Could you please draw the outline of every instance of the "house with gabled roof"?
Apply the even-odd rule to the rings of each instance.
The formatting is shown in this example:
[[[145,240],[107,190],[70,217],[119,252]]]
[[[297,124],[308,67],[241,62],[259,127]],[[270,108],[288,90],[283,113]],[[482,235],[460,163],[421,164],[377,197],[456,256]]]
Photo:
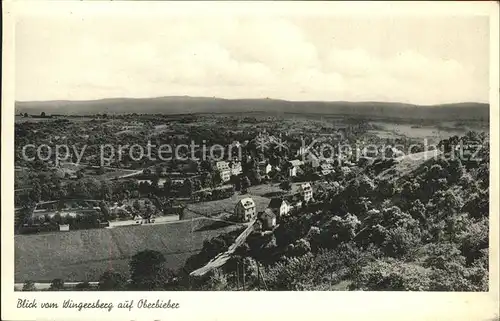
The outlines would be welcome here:
[[[265,175],[269,174],[269,171],[270,173],[272,169],[272,165],[271,165],[266,161],[262,161],[258,163],[258,167],[260,174],[264,176]]]
[[[325,176],[335,172],[331,163],[330,163],[325,162],[321,164],[319,168],[319,173],[320,171],[321,175]]]
[[[300,160],[295,159],[295,160],[288,161],[289,165],[288,173],[290,177],[294,177],[297,176],[297,172],[300,171],[300,166],[304,164],[305,163]]]
[[[276,216],[279,219],[284,216],[288,215],[288,214],[290,210],[290,204],[285,199],[280,197],[275,197],[277,198],[272,198],[269,203],[267,208],[271,210]]]
[[[253,199],[249,197],[245,198],[244,198],[237,202],[234,213],[236,218],[243,222],[247,222],[252,220],[256,215],[256,208],[255,203]]]
[[[289,195],[285,198],[288,204],[289,208],[289,212],[293,210],[294,209],[298,209],[302,207],[303,203],[303,202],[302,198],[300,194],[291,194],[293,195]]]
[[[299,188],[299,192],[305,202],[307,202],[312,199],[313,195],[313,192],[312,187],[310,183],[302,183]]]
[[[223,182],[227,182],[230,180],[231,174],[231,167],[230,167],[228,162],[224,161],[220,161],[216,162],[216,167],[220,175]]]

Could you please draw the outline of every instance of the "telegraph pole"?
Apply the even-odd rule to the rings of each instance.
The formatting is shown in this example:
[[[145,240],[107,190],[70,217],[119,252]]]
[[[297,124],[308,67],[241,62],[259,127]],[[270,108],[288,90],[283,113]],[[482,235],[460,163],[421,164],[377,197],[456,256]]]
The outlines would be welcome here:
[[[243,259],[242,263],[243,267],[243,291],[245,291],[245,264]]]
[[[257,269],[258,283],[258,287],[260,291],[260,267],[258,263],[258,261],[256,261],[257,265]]]
[[[239,291],[240,288],[239,283],[239,262],[236,262],[237,267],[236,268],[237,272],[236,270],[237,286],[237,290]]]

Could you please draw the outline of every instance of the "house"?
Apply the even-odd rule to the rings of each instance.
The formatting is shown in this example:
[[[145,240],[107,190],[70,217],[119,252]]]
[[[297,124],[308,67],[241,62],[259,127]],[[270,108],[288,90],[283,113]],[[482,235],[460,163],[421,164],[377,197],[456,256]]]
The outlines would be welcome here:
[[[321,163],[319,170],[321,174],[321,175],[325,176],[335,172],[331,163],[326,163],[326,162],[322,164]]]
[[[296,156],[301,156],[306,154],[307,152],[308,154],[308,148],[304,147],[305,146],[301,146],[297,152]]]
[[[241,147],[241,143],[238,141],[236,140],[232,142],[230,146],[232,148],[234,147],[239,148]]]
[[[235,216],[240,220],[244,222],[247,222],[251,220],[255,217],[256,213],[256,208],[255,203],[252,198],[243,198],[236,204],[235,209]]]
[[[308,152],[304,157],[306,163],[310,163],[313,168],[316,168],[320,166],[320,158],[317,156],[312,152]]]
[[[288,162],[289,164],[289,166],[288,173],[290,177],[294,177],[297,176],[297,173],[300,168],[300,166],[304,164],[302,161],[298,160],[293,160]]]
[[[229,175],[238,175],[242,173],[242,167],[241,162],[237,161],[232,161],[234,162],[231,162],[230,170],[231,174]]]
[[[302,207],[303,203],[302,198],[300,194],[294,194],[292,195],[288,195],[286,198],[287,201],[289,206],[289,212],[294,209],[299,209]]]
[[[276,225],[276,220],[277,222],[276,216],[272,210],[268,208],[261,212],[259,213],[257,218],[261,228],[261,230],[266,231],[272,230]]]
[[[230,170],[229,163],[226,161],[219,161],[214,165],[216,165],[216,169],[219,171],[228,170]]]
[[[70,226],[67,224],[60,224],[59,227],[59,231],[68,231],[70,230]]]
[[[268,163],[265,161],[261,161],[263,162],[259,162],[258,165],[259,171],[261,175],[267,175],[272,170],[272,166]]]
[[[267,208],[271,210],[275,215],[278,219],[279,219],[284,216],[288,215],[288,214],[290,210],[290,205],[285,199],[281,198],[272,198]]]
[[[216,168],[220,175],[223,182],[227,182],[230,180],[231,174],[231,169],[228,162],[224,161],[219,161],[217,162],[216,163]]]
[[[299,192],[305,202],[307,202],[312,199],[313,195],[313,193],[312,188],[310,183],[304,183],[300,185],[299,190],[301,192]]]
[[[387,158],[397,158],[401,157],[405,155],[404,152],[403,152],[398,149],[394,147],[388,147],[383,150],[382,152],[384,157]]]
[[[379,153],[379,151],[375,148],[369,148],[374,146],[366,146],[360,151],[362,156],[367,157],[377,157]]]

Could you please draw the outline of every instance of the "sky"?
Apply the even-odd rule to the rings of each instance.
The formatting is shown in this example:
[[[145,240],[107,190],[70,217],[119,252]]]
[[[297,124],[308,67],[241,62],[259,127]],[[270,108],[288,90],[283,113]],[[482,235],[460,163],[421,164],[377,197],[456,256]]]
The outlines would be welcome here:
[[[122,97],[197,96],[229,98],[269,98],[293,100],[358,101],[393,101],[418,104],[435,104],[457,102],[487,102],[489,93],[489,33],[488,16],[378,16],[370,17],[314,15],[207,15],[173,16],[152,15],[120,16],[69,13],[55,16],[27,15],[18,17],[15,30],[16,68],[16,101],[53,100],[85,100]]]

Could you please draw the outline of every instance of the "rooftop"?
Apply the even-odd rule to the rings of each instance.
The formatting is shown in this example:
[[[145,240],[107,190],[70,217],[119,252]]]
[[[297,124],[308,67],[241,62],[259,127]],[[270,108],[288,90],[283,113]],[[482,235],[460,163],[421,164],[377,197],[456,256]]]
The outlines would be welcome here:
[[[236,204],[240,204],[246,209],[253,207],[255,207],[255,203],[252,198],[243,198]]]
[[[269,203],[268,208],[277,208],[281,207],[281,206],[283,202],[287,203],[285,202],[287,201],[282,198],[276,197],[277,198],[272,198],[270,202]]]

